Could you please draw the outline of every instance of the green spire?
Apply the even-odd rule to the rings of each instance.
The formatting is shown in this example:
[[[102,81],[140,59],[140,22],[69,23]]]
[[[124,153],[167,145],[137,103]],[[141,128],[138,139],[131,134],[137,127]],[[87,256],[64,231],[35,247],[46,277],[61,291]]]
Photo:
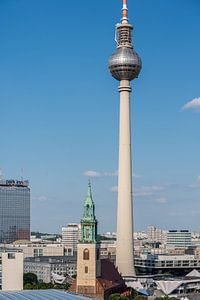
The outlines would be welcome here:
[[[92,182],[88,181],[88,186],[87,195],[84,202],[84,208],[83,217],[81,221],[81,242],[84,243],[96,243],[97,239],[97,221],[95,215],[95,205],[93,201],[91,187],[91,183]]]
[[[92,198],[91,185],[91,183],[89,179],[88,181],[88,190],[87,197],[88,197]]]
[[[92,198],[91,183],[89,179],[88,184],[88,190],[86,198],[84,204],[84,210],[83,219],[87,220],[89,219],[94,220],[95,218],[95,206]]]

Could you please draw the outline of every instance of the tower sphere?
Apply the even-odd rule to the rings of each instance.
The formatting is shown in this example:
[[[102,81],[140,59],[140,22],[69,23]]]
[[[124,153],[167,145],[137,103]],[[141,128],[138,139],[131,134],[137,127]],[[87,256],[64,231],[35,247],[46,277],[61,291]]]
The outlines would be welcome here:
[[[133,49],[134,48],[126,47],[119,47],[114,54],[110,57],[109,62],[109,69],[113,77],[118,80],[130,80],[130,81],[138,77],[139,74],[141,69],[141,60],[139,56]]]

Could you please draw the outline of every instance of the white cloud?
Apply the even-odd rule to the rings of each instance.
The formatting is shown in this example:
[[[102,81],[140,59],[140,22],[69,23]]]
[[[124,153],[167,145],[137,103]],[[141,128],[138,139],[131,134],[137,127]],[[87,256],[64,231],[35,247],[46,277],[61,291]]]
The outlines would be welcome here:
[[[182,108],[182,110],[192,109],[198,112],[200,112],[200,96],[199,98],[195,98],[192,100],[186,103]]]
[[[114,171],[116,172],[104,172],[103,176],[104,174],[104,176],[113,177],[118,176],[118,171]]]
[[[141,197],[150,196],[153,194],[151,191],[146,191],[142,189],[135,189],[133,193],[133,196],[137,197]]]
[[[134,196],[136,197],[140,197],[151,196],[160,191],[164,190],[166,188],[163,186],[158,186],[155,185],[151,186],[145,186],[138,189],[133,190],[134,192]]]
[[[200,214],[200,210],[196,209],[198,210],[192,210],[191,213],[192,216],[199,216]]]
[[[113,186],[112,188],[111,186],[111,190],[110,188],[111,192],[118,192],[118,186]]]
[[[158,186],[154,185],[152,186],[148,186],[142,187],[138,189],[134,189],[133,187],[133,196],[138,197],[140,197],[151,196],[160,191],[164,190],[166,188],[163,186]],[[111,192],[118,192],[118,187],[116,186],[114,186],[110,188]]]
[[[156,203],[163,204],[167,203],[167,198],[163,197],[156,199],[155,200]]]
[[[174,217],[183,217],[188,216],[188,212],[187,215],[185,212],[177,211],[171,211],[169,214],[169,216]]]
[[[84,176],[91,177],[101,177],[101,173],[97,172],[98,171],[89,170],[84,172]]]
[[[190,185],[191,188],[200,188],[200,176],[198,176],[196,180],[193,184]]]
[[[110,172],[100,172],[93,170],[88,170],[84,172],[83,175],[89,177],[118,177],[118,171]],[[142,178],[142,176],[137,174],[136,174],[131,175],[135,178]]]
[[[32,200],[42,202],[44,202],[48,200],[47,196],[43,195],[38,195],[40,196],[34,196],[33,195]]]
[[[133,176],[134,178],[138,179],[142,178],[142,176],[134,173]]]

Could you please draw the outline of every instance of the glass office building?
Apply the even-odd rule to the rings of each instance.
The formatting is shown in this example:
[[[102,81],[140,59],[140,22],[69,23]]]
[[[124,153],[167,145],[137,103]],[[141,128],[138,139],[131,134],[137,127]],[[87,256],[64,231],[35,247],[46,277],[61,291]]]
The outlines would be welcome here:
[[[0,243],[11,243],[17,240],[30,240],[30,189],[28,185],[28,181],[3,180],[0,180]]]

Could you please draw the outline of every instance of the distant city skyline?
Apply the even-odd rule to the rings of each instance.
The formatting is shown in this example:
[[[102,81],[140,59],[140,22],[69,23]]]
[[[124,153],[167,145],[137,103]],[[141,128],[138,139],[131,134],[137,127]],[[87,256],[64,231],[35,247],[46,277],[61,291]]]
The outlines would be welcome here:
[[[116,230],[118,135],[118,121],[119,105],[117,89],[117,83],[112,80],[108,70],[107,61],[114,48],[114,24],[119,21],[120,15],[121,1],[87,1],[90,8],[82,1],[71,2],[51,0],[47,2],[37,0],[4,2],[0,2],[0,31],[1,37],[0,60],[0,109],[1,129],[0,168],[5,179],[19,179],[23,177],[29,179],[32,193],[31,218],[31,231],[61,232],[61,227],[72,222],[79,222],[81,218],[83,200],[86,196],[88,178],[92,180],[93,195],[100,232]],[[200,49],[199,35],[200,21],[199,17],[200,5],[199,0],[176,0],[162,1],[137,0],[129,2],[130,20],[134,25],[134,39],[137,51],[142,58],[143,68],[139,79],[134,83],[131,103],[132,121],[133,167],[134,223],[136,232],[153,223],[160,228],[199,230],[200,166],[199,159],[200,101],[199,78],[200,61],[199,57]]]

